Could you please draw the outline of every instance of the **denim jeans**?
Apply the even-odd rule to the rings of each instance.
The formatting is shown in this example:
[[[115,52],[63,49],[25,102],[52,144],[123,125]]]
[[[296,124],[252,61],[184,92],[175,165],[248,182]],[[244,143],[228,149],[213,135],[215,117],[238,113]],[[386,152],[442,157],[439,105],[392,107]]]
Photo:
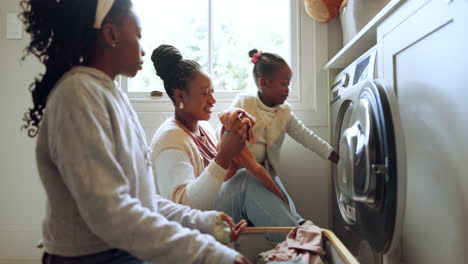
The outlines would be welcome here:
[[[143,261],[124,251],[117,249],[112,249],[106,251],[90,255],[83,256],[77,257],[65,257],[44,253],[42,260],[42,264],[153,264],[150,262]]]
[[[278,196],[268,189],[256,178],[245,169],[241,169],[228,181],[223,184],[217,198],[215,205],[216,210],[225,212],[232,217],[235,222],[246,219],[251,226],[297,226],[303,219],[296,212],[292,201],[282,185],[276,184],[282,189],[283,193],[288,199],[290,206],[284,203]],[[269,233],[265,236],[270,240],[277,243],[284,241],[286,237],[287,233]]]

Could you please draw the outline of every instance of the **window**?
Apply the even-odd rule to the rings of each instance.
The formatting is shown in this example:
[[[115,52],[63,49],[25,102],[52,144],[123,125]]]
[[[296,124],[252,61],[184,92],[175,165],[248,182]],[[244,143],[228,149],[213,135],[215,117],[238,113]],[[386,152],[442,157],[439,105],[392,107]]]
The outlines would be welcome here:
[[[148,130],[148,135],[152,135],[156,127],[173,114],[173,104],[165,93],[162,97],[151,97],[149,91],[158,90],[163,91],[163,84],[155,73],[150,57],[154,48],[164,43],[173,45],[180,49],[184,57],[196,60],[209,70],[215,86],[215,97],[217,101],[214,107],[214,113],[228,108],[234,96],[242,89],[255,89],[251,71],[252,67],[247,53],[251,48],[278,53],[290,64],[293,74],[288,101],[292,106],[296,115],[308,126],[328,126],[328,92],[329,74],[322,68],[328,61],[328,48],[334,40],[333,35],[328,36],[328,25],[317,24],[306,13],[303,1],[289,0],[256,0],[252,1],[242,0],[235,1],[217,0],[193,0],[175,1],[147,0],[132,0],[143,24],[142,41],[146,52],[144,68],[135,78],[120,78],[121,86],[127,92],[144,128]],[[185,8],[178,8],[183,3]]]
[[[146,53],[144,67],[135,78],[120,78],[122,88],[127,91],[135,110],[138,114],[144,127],[153,127],[173,115],[173,104],[167,96],[151,98],[149,91],[158,90],[163,91],[162,81],[155,74],[150,57],[153,49],[163,43],[171,44],[180,49],[185,58],[197,60],[209,71],[215,87],[215,97],[217,101],[214,107],[215,112],[222,111],[230,105],[234,96],[241,90],[255,90],[252,74],[252,67],[247,52],[253,48],[280,54],[290,65],[293,73],[288,100],[292,105],[295,113],[306,125],[328,126],[328,73],[322,68],[328,60],[329,39],[327,26],[316,23],[307,15],[302,1],[290,0],[240,0],[236,1],[216,0],[195,0],[177,1],[141,0],[133,0],[143,26],[142,40]],[[178,8],[183,3],[185,8]]]
[[[231,98],[238,91],[255,89],[251,71],[253,66],[247,52],[253,48],[279,54],[286,60],[295,72],[296,62],[293,58],[296,51],[293,47],[294,26],[296,23],[292,17],[297,17],[293,12],[296,6],[295,1],[275,0],[239,0],[234,2],[225,0],[191,0],[183,1],[183,9],[180,1],[161,1],[133,0],[135,8],[140,17],[143,29],[142,45],[146,52],[143,68],[133,79],[122,78],[123,86],[131,98],[149,98],[149,92],[155,90],[164,91],[162,82],[155,73],[151,58],[152,51],[161,44],[171,44],[180,50],[184,58],[196,60],[210,73],[216,93],[216,98]],[[297,82],[293,78],[292,87]]]

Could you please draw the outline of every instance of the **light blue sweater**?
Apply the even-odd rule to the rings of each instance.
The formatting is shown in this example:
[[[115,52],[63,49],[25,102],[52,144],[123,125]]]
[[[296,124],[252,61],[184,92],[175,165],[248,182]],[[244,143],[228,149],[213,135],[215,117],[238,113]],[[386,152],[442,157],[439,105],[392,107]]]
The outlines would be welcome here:
[[[96,253],[112,248],[122,249],[142,259],[159,263],[233,263],[237,252],[219,243],[211,236],[199,232],[213,234],[215,224],[215,211],[203,212],[173,203],[160,197],[156,194],[148,147],[141,126],[124,93],[118,89],[109,77],[96,69],[85,67],[75,67],[60,80],[49,97],[46,109],[37,140],[37,163],[41,179],[47,195],[47,208],[46,217],[43,223],[43,236],[46,252],[63,256],[78,256]]]

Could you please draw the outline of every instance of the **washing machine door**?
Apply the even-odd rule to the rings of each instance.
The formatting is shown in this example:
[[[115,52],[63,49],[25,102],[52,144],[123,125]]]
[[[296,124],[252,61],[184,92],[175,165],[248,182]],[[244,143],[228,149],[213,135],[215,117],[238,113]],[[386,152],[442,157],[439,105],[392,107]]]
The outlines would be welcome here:
[[[338,185],[337,191],[348,200],[353,202],[355,206],[355,224],[359,233],[368,241],[373,251],[378,254],[386,252],[391,243],[396,216],[397,191],[396,162],[395,144],[391,114],[387,98],[383,89],[374,80],[362,84],[357,101],[353,105],[347,129],[342,130],[339,150],[341,158],[338,167],[335,181]]]
[[[352,173],[348,168],[352,162],[353,157],[350,157],[341,151],[341,147],[340,147],[344,132],[348,129],[354,106],[352,100],[346,100],[341,106],[337,117],[336,138],[335,142],[338,143],[334,146],[340,153],[341,159],[333,174],[334,176],[334,192],[336,200],[336,205],[338,209],[334,217],[338,217],[345,222],[344,224],[349,228],[353,228],[356,223],[356,204],[351,195],[350,185],[348,183],[348,178],[353,178],[348,173]],[[344,225],[340,222],[336,222],[337,226]]]

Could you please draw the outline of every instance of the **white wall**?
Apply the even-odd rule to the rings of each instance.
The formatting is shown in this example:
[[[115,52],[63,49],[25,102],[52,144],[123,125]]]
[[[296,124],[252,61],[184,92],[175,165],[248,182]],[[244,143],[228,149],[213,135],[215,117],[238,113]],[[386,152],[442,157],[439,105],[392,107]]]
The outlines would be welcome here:
[[[33,150],[34,140],[27,137],[25,133],[19,132],[22,124],[22,116],[30,105],[31,100],[27,88],[35,74],[43,68],[31,59],[20,64],[20,58],[27,41],[23,40],[6,40],[5,34],[6,26],[6,13],[11,12],[19,12],[18,0],[1,1],[0,18],[0,46],[1,62],[0,66],[1,80],[0,111],[1,121],[0,140],[1,144],[0,151],[0,259],[17,257],[24,258],[30,258],[38,255],[39,251],[35,248],[35,244],[40,237],[40,223],[44,213],[44,205],[45,197],[36,171],[34,154]]]
[[[22,51],[27,44],[27,35],[21,40],[6,40],[6,14],[10,12],[20,12],[17,0],[2,0],[0,4],[0,57],[2,61],[0,68],[0,79],[2,80],[0,100],[0,113],[2,125],[0,134],[0,259],[38,259],[41,252],[34,246],[41,236],[41,221],[44,215],[45,207],[45,196],[36,170],[34,152],[34,140],[27,137],[24,131],[20,131],[23,115],[31,103],[30,95],[27,88],[37,74],[43,71],[43,67],[30,56],[25,62],[20,63]],[[303,217],[311,220],[322,227],[328,227],[329,179],[329,163],[301,146],[288,137],[283,147],[280,173],[285,184]],[[318,135],[329,141],[328,118],[328,90],[318,87],[319,91],[312,95],[317,98],[305,98],[317,102],[315,112],[302,112],[299,116],[305,118],[309,115],[315,115],[313,120],[326,120],[317,124],[308,124]],[[320,25],[315,28],[324,34],[324,40],[318,44],[304,49],[318,49],[314,52],[318,57],[315,75],[319,86],[327,84],[325,72],[320,68],[327,59],[327,47],[326,26]],[[145,126],[145,130],[149,139],[159,123],[169,114],[157,114],[151,119],[159,121],[150,126]],[[148,112],[139,116],[144,119]]]

